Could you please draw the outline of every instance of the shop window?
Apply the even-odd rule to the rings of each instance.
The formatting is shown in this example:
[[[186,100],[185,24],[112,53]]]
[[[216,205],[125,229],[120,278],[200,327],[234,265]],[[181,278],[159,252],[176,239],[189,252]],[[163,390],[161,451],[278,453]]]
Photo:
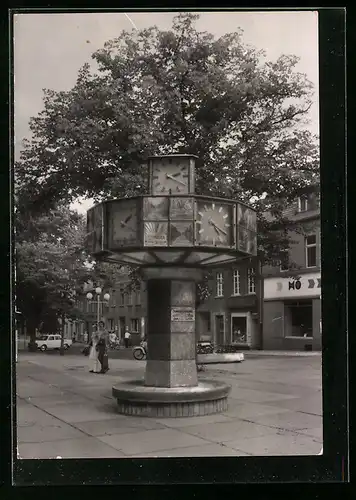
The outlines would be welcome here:
[[[232,334],[232,342],[235,343],[246,343],[247,341],[247,320],[246,316],[240,316],[238,317],[234,316],[231,318]]]
[[[317,265],[317,251],[316,236],[314,233],[313,235],[309,235],[305,237],[305,242],[306,262],[306,266],[307,268],[314,267]]]
[[[131,332],[135,333],[139,332],[139,319],[137,318],[131,318]]]
[[[218,297],[222,297],[223,295],[223,273],[220,272],[216,274],[216,296]]]
[[[253,294],[256,293],[256,288],[255,271],[253,268],[249,268],[247,272],[248,284],[248,292],[249,294]]]
[[[313,337],[313,325],[312,302],[311,300],[307,300],[303,301],[285,302],[285,335],[293,337],[304,337],[309,338]]]
[[[233,295],[240,295],[240,273],[238,269],[235,269],[233,272]]]

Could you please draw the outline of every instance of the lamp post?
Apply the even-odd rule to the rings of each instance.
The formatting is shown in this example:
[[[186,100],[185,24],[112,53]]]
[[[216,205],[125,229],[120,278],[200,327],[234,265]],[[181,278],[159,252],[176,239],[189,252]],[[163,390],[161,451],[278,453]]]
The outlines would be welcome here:
[[[110,299],[110,295],[109,293],[105,293],[103,297],[103,300],[100,300],[101,295],[103,290],[99,287],[95,288],[96,299],[93,300],[93,294],[90,292],[87,293],[86,297],[90,304],[91,303],[95,303],[97,307],[97,328],[99,327],[100,315],[100,305],[103,304],[107,304]]]

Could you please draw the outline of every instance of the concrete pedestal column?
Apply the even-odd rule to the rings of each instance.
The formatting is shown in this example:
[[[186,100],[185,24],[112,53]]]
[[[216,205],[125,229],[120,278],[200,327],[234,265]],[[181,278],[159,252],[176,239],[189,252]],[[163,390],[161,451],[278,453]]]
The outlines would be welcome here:
[[[195,282],[166,279],[152,279],[147,281],[148,311],[147,337],[148,343],[148,352],[145,377],[145,385],[161,387],[179,387],[196,386],[198,382],[195,357]]]
[[[148,352],[146,365],[145,386],[164,387],[193,387],[198,384],[196,362],[195,311],[196,276],[189,280],[189,274],[182,270],[173,268],[169,274],[166,270],[165,275],[150,278],[150,273],[147,277],[147,295],[148,299],[147,324],[146,333],[147,331]]]

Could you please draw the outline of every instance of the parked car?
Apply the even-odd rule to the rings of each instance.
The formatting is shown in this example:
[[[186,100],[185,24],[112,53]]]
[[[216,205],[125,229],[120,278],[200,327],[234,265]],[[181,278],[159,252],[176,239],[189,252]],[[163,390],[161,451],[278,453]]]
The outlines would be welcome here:
[[[39,337],[36,341],[37,348],[42,351],[46,351],[48,349],[59,349],[61,345],[61,335],[51,334],[53,335],[43,335]],[[66,351],[72,344],[72,340],[70,339],[64,339],[64,343],[63,346]]]

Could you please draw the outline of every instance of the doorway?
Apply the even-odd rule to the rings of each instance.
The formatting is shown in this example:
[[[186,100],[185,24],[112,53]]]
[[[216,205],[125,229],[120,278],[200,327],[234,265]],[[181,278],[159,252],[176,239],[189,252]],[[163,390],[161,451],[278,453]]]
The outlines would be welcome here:
[[[251,330],[250,313],[231,313],[231,339],[232,343],[251,345]]]
[[[124,335],[125,330],[125,326],[126,320],[125,322],[125,317],[119,317],[119,330],[120,340],[122,340]]]
[[[224,315],[220,314],[216,314],[215,317],[215,341],[217,345],[224,345],[225,341],[225,336],[224,319]]]

